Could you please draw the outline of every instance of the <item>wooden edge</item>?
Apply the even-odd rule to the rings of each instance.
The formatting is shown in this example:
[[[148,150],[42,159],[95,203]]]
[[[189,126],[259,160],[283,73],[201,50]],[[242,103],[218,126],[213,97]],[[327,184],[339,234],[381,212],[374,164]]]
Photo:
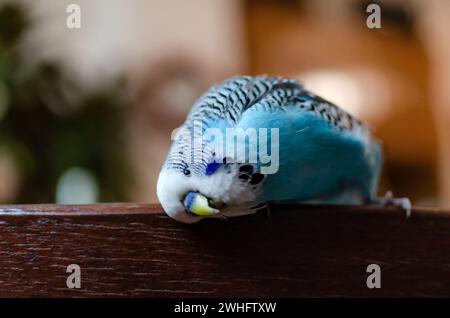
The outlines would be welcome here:
[[[392,207],[366,206],[311,206],[287,204],[271,206],[269,219],[263,212],[256,216],[199,222],[193,226],[178,223],[163,214],[161,206],[154,204],[115,203],[87,205],[28,205],[0,206],[0,247],[0,297],[246,297],[361,297],[448,296],[450,271],[449,250],[450,219],[448,213],[424,207],[414,208],[411,219],[406,219],[405,211]],[[373,289],[366,284],[370,273],[366,270],[372,264],[379,265],[383,287]],[[66,269],[72,264],[79,265],[81,273],[81,288],[68,287],[67,280],[71,274]]]
[[[13,215],[54,216],[113,215],[134,215],[138,214],[159,215],[165,215],[161,205],[152,203],[101,203],[97,204],[68,205],[48,204],[30,204],[8,205],[0,205],[0,216]],[[404,216],[406,219],[406,213],[402,209],[394,207],[383,207],[370,205],[350,206],[309,205],[293,204],[274,204],[270,206],[270,212],[274,212],[279,213],[280,210],[302,213],[318,213],[322,212],[329,213],[358,213],[371,214],[375,213],[387,216]],[[450,211],[433,207],[419,206],[412,209],[412,218],[420,217],[431,218],[450,218]]]

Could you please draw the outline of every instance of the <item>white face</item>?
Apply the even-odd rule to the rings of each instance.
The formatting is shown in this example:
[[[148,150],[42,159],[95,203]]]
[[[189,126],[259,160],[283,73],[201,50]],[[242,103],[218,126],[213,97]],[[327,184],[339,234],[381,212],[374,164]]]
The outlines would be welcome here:
[[[230,172],[221,168],[212,175],[186,175],[181,171],[168,169],[164,166],[159,175],[157,186],[157,194],[160,202],[164,210],[169,216],[178,221],[185,223],[194,223],[206,218],[227,216],[233,208],[242,206],[244,204],[255,200],[255,193],[242,182],[238,179],[238,170],[235,169]],[[188,212],[185,203],[186,195],[190,192],[199,193],[199,197],[205,200],[205,202],[214,202],[217,206],[212,207],[207,204],[203,204],[203,211],[206,209],[212,213],[208,215],[197,215]],[[223,208],[217,207],[223,204]]]
[[[168,170],[163,168],[160,173],[157,184],[157,195],[164,210],[169,216],[178,221],[185,223],[194,223],[200,221],[203,217],[189,214],[182,203],[187,192],[194,190],[195,187],[190,177],[185,176],[182,172]]]

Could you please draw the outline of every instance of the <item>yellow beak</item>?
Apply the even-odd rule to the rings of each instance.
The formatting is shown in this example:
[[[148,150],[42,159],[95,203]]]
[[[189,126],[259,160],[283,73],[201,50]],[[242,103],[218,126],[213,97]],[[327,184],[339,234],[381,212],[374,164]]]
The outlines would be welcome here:
[[[216,214],[221,211],[210,206],[208,198],[201,194],[197,192],[188,192],[183,202],[184,205],[187,210],[192,213],[199,216],[211,216]]]

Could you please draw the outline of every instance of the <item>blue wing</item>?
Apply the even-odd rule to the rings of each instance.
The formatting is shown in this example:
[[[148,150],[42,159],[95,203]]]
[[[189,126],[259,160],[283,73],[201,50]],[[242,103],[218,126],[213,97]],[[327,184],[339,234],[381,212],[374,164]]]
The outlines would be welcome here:
[[[253,128],[279,128],[279,168],[277,173],[266,175],[258,200],[273,201],[289,200],[328,203],[355,204],[370,200],[375,197],[382,161],[382,153],[380,145],[370,136],[370,132],[356,119],[333,104],[304,89],[298,82],[274,77],[234,77],[209,90],[197,101],[187,119],[185,125],[188,130],[193,130],[195,121],[200,121],[204,129],[214,127],[223,130],[228,127]],[[214,173],[216,167],[204,164],[198,169],[203,173]],[[173,161],[175,166],[183,149],[179,147],[174,149]],[[193,152],[199,152],[199,157],[206,147],[200,147]],[[255,168],[260,168],[262,163],[258,162]]]
[[[382,162],[382,153],[380,145],[372,139],[365,129],[341,130],[328,121],[313,113],[303,111],[296,105],[290,105],[274,110],[267,111],[264,107],[257,105],[243,114],[238,126],[244,128],[279,128],[279,168],[276,173],[267,175],[259,199],[263,201],[280,201],[284,200],[303,201],[333,204],[356,204],[371,200],[375,196]],[[268,145],[271,139],[269,134]]]

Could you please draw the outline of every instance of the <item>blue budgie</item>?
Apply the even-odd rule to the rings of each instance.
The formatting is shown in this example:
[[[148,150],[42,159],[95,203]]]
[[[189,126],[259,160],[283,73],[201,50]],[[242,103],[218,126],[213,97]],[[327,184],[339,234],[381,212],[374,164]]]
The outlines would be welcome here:
[[[403,207],[409,215],[410,204],[408,199],[387,197],[379,199],[376,195],[383,157],[381,147],[362,123],[335,105],[305,89],[296,80],[262,76],[237,76],[211,88],[195,103],[185,122],[175,134],[169,153],[158,178],[157,195],[165,211],[170,217],[185,223],[193,223],[206,218],[223,218],[251,214],[271,203],[282,202],[293,202],[317,204],[345,204],[351,205],[367,203],[392,204]]]

